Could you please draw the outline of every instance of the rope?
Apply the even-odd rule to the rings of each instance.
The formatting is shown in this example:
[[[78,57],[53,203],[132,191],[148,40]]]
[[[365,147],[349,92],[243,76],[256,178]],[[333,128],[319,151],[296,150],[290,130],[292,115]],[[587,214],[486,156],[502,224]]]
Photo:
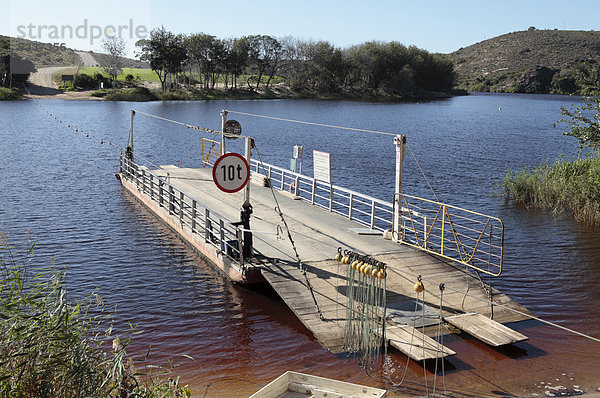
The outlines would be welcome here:
[[[428,185],[434,196],[436,200],[436,201],[440,202],[440,201],[437,196],[425,173],[419,162],[416,157],[410,146],[407,141],[406,145],[408,148],[412,156],[420,170]]]
[[[163,117],[136,110],[136,114],[140,114],[148,116],[157,119],[184,126],[191,129],[205,132],[218,135],[223,135],[227,136],[227,134],[224,134],[222,131],[211,129],[201,127],[182,122],[177,121]],[[245,137],[243,136],[235,136],[238,137]]]
[[[600,343],[600,339],[583,333],[543,319],[533,315],[529,314],[523,312],[506,306],[502,304],[496,303],[490,301],[464,292],[450,287],[445,288],[454,292],[464,294],[464,295],[483,302],[487,304],[492,304],[497,307],[516,313],[540,322],[560,329],[596,342]],[[402,273],[414,277],[418,277],[418,275],[401,269],[400,268],[388,265],[390,269],[397,273]],[[424,278],[422,279],[434,284],[438,284],[438,282]]]
[[[397,134],[393,133],[362,129],[353,128],[326,124],[310,122],[296,120],[277,117],[261,115],[229,110],[227,110],[228,113],[232,113],[237,114],[268,119],[289,122],[303,124],[331,128],[345,130],[378,134],[383,135],[396,136]]]

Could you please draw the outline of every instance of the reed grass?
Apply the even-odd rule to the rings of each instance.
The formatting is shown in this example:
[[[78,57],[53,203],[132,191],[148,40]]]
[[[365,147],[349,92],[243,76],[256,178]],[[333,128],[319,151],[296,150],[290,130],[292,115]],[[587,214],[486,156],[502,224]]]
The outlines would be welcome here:
[[[65,271],[52,266],[42,269],[32,269],[30,265],[34,246],[26,250],[9,245],[0,233],[0,397],[11,397],[188,397],[192,394],[187,387],[180,386],[178,378],[173,377],[170,369],[144,365],[145,361],[136,360],[127,353],[127,347],[136,333],[133,327],[122,336],[115,335],[111,324],[112,314],[108,313],[100,297],[96,294],[92,294],[81,300],[69,301],[64,281]]]
[[[576,220],[595,225],[600,225],[600,156],[595,154],[568,161],[561,158],[551,165],[546,162],[530,170],[526,168],[516,172],[508,170],[501,183],[507,198],[514,198],[516,203],[548,210],[556,213],[571,212]]]

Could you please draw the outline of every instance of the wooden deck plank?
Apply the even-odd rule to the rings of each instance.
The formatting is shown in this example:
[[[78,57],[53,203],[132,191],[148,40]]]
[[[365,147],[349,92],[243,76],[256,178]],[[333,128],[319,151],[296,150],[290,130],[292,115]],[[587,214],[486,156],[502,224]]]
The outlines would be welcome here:
[[[415,361],[440,358],[456,355],[456,352],[446,347],[439,344],[434,340],[411,326],[392,326],[386,328],[386,338],[391,345]]]
[[[524,335],[511,329],[500,323],[490,319],[480,314],[472,313],[468,313],[445,318],[446,321],[459,329],[464,331],[490,345],[496,347],[527,340],[528,338]]]

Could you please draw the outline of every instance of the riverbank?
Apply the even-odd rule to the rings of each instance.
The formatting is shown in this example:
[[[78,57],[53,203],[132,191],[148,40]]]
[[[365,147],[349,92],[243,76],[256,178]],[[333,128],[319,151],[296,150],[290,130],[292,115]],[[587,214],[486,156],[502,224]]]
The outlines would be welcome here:
[[[194,87],[185,87],[175,90],[163,91],[151,84],[144,85],[134,86],[115,89],[85,90],[55,90],[51,92],[39,92],[35,90],[28,94],[24,94],[22,98],[31,99],[54,99],[128,101],[141,102],[165,100],[173,101],[208,100],[243,100],[266,99],[309,99],[332,100],[349,100],[373,102],[415,102],[450,98],[457,95],[469,95],[465,90],[455,90],[451,92],[420,92],[410,96],[389,95],[372,92],[354,92],[326,93],[303,91],[294,91],[284,85],[276,85],[267,90],[256,91],[245,89],[232,90],[228,88],[218,88],[207,90],[201,90]]]

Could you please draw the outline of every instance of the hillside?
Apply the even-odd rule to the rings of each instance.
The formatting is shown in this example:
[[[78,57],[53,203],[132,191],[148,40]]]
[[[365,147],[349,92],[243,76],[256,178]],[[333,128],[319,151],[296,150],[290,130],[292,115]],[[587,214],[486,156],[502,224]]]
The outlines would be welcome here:
[[[70,48],[60,47],[47,43],[43,43],[24,39],[4,36],[0,35],[0,39],[4,39],[10,42],[11,48],[20,56],[33,62],[36,67],[78,65],[80,61],[80,57]]]
[[[584,64],[595,66],[600,60],[600,32],[589,31],[540,30],[530,29],[531,30],[505,34],[458,50],[448,55],[455,66],[458,87],[472,91],[552,93],[569,94],[581,91],[583,85],[581,73],[590,69],[582,66]]]
[[[10,42],[10,45],[18,55],[33,62],[36,67],[64,66],[81,65],[81,59],[72,48],[53,46],[52,44],[39,42],[30,40],[0,35],[0,40],[4,39]],[[128,58],[124,58],[123,67],[130,68],[148,68],[150,64],[137,60]],[[100,64],[106,63],[107,54],[91,52]]]

